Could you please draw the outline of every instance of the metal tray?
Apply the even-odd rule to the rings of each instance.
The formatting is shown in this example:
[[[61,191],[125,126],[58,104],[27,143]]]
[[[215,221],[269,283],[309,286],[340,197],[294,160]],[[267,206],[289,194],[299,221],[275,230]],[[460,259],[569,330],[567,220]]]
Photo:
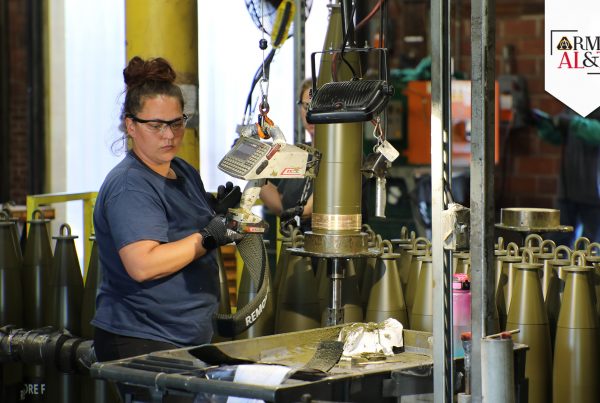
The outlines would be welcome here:
[[[92,376],[147,389],[153,397],[153,401],[160,401],[164,395],[180,395],[193,397],[212,396],[235,396],[277,402],[301,401],[303,396],[310,395],[312,399],[336,401],[367,401],[379,397],[395,397],[398,388],[390,385],[392,372],[401,374],[406,390],[422,390],[416,386],[427,380],[425,389],[432,389],[431,377],[433,364],[432,356],[431,333],[404,330],[404,351],[389,357],[381,357],[375,360],[341,360],[327,372],[301,370],[314,355],[319,341],[336,340],[343,325],[337,326],[221,343],[159,352],[112,362],[96,363],[91,368]],[[282,384],[277,386],[243,384],[221,379],[207,379],[207,374],[216,367],[227,368],[246,361],[286,365],[299,370]],[[413,378],[415,385],[410,385]]]

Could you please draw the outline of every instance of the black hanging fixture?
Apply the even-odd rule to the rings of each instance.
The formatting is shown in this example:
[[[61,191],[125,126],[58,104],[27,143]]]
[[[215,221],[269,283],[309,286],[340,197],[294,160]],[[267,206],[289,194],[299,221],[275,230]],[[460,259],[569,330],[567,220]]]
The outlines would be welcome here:
[[[355,47],[354,34],[355,29],[353,19],[354,10],[350,0],[341,1],[343,17],[342,27],[343,33],[343,44],[341,49],[330,50],[323,52],[314,52],[311,56],[312,90],[312,98],[307,111],[307,121],[314,124],[359,122],[372,120],[375,116],[383,111],[394,92],[394,88],[388,82],[387,48]],[[317,88],[317,76],[315,64],[315,55],[322,53],[332,53],[337,64],[344,62],[350,69],[353,76],[351,80],[343,81],[332,81]],[[356,72],[344,58],[344,53],[355,52],[381,52],[379,78],[374,80],[360,78]],[[384,38],[383,29],[385,21],[382,20],[380,38]]]

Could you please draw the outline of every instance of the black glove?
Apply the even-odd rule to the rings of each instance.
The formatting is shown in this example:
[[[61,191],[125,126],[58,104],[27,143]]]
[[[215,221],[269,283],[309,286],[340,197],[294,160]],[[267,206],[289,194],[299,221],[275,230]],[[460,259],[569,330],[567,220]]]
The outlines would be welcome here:
[[[304,206],[294,206],[296,207],[289,208],[283,211],[280,216],[280,222],[281,228],[285,228],[289,225],[297,226],[295,216],[302,217]]]
[[[226,214],[229,208],[233,208],[239,204],[241,197],[241,191],[239,186],[234,186],[233,183],[228,181],[225,186],[221,185],[218,188],[216,197],[210,193],[207,193],[207,198],[210,205],[213,210],[218,214]]]
[[[238,242],[242,239],[242,235],[226,227],[225,222],[225,218],[221,215],[217,215],[202,229],[199,231],[203,238],[202,245],[206,250],[211,250],[223,245],[234,242]]]
[[[552,117],[552,121],[554,125],[559,131],[562,134],[568,133],[569,126],[573,117],[574,116],[564,111],[560,113],[559,114]]]

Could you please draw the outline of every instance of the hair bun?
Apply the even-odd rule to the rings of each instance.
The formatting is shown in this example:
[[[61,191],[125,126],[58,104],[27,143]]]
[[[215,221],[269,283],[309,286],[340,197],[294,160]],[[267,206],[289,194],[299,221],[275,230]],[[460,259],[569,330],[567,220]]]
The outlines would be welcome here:
[[[162,58],[157,58],[149,59],[145,61],[138,56],[134,56],[130,61],[127,66],[123,71],[124,81],[128,88],[140,86],[148,82],[164,82],[173,83],[177,75],[169,63],[169,62]]]

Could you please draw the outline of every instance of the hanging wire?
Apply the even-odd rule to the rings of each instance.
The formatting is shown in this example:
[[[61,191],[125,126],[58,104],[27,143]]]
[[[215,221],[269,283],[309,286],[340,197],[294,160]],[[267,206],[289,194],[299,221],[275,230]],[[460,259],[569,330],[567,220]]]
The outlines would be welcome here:
[[[262,77],[259,84],[260,89],[261,93],[261,99],[259,108],[261,113],[266,109],[268,112],[268,90],[269,86],[268,79],[268,73],[266,67],[266,58],[265,53],[266,47],[265,30],[262,30],[262,38],[260,42],[260,47],[262,51]],[[261,1],[261,23],[264,28],[264,1]]]
[[[265,75],[265,49],[262,49],[262,70],[263,80],[266,76]],[[261,24],[264,28],[264,1],[261,1]],[[261,45],[264,43],[265,39],[265,29],[261,30],[261,34],[262,38],[261,39]],[[262,45],[261,48],[263,47]]]
[[[350,31],[349,27],[345,26],[345,20],[346,19],[342,18],[342,27],[344,35],[343,36],[343,41],[340,53],[340,56],[342,60],[347,66],[350,70],[352,74],[352,79],[354,80],[358,79],[358,76],[352,65],[348,62],[344,56],[344,52]],[[352,5],[350,12],[350,22],[353,18],[354,14],[356,10],[356,4],[353,0]],[[344,5],[344,1],[340,2],[342,16],[345,12]],[[332,66],[336,63],[332,63]],[[350,38],[353,40],[355,38]]]

